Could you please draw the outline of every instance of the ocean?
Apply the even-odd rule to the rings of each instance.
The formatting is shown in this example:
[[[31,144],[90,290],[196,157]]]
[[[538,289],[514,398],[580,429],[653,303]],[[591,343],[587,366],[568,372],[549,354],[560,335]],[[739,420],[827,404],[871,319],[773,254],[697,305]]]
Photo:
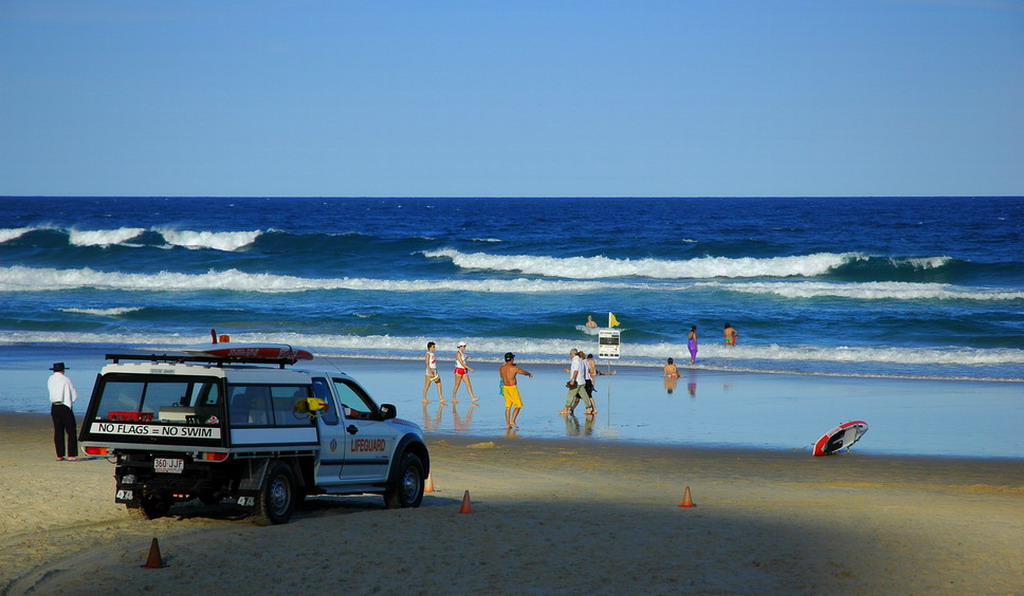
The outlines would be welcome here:
[[[209,341],[211,328],[236,340],[292,343],[331,357],[421,360],[427,340],[437,342],[442,367],[449,365],[457,342],[467,340],[470,362],[496,362],[505,351],[515,351],[521,363],[561,363],[572,346],[596,353],[597,337],[583,325],[589,314],[603,326],[613,312],[621,332],[620,359],[602,365],[657,368],[669,357],[689,366],[685,337],[692,324],[698,327],[697,369],[821,375],[1023,381],[1024,368],[1024,198],[551,198],[98,198],[7,197],[0,199],[0,348],[11,358],[15,347],[91,348],[100,351],[131,347],[169,349]],[[725,321],[740,332],[737,346],[722,345]]]

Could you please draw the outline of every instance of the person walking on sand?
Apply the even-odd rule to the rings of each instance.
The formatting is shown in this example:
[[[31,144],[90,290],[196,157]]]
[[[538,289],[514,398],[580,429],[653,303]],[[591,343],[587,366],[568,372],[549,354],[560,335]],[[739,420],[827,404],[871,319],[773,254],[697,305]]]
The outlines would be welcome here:
[[[438,374],[437,369],[436,346],[435,342],[427,342],[427,351],[425,355],[425,383],[423,389],[423,404],[430,403],[427,394],[431,383],[436,384],[439,399],[439,403],[444,403],[441,380]]]
[[[71,380],[65,374],[65,366],[63,362],[56,362],[50,369],[54,373],[48,378],[47,385],[51,407],[50,411],[54,429],[54,443],[57,461],[77,461],[78,448],[77,439],[77,426],[72,404],[77,400],[77,392]],[[67,439],[67,451],[65,451],[65,435]]]
[[[559,413],[562,414],[574,415],[574,409],[579,402],[585,397],[584,373],[583,369],[585,365],[576,348],[570,350],[571,365],[569,369],[565,371],[570,373],[569,381],[565,384],[568,390],[565,406]]]
[[[455,356],[455,361],[454,374],[455,378],[452,399],[453,403],[458,403],[457,393],[460,386],[464,381],[472,401],[474,402],[478,401],[474,394],[468,373],[474,372],[474,369],[468,366],[465,351],[467,343],[463,341],[458,344]]]
[[[587,354],[584,364],[586,374],[584,387],[587,394],[589,407],[587,412],[588,416],[597,414],[596,403],[593,398],[596,388],[596,377],[602,373],[597,369],[596,361],[593,354]]]
[[[692,324],[688,336],[688,342],[687,346],[690,354],[690,363],[694,365],[698,349],[697,332],[697,326]]]
[[[737,341],[738,333],[736,329],[731,326],[729,322],[725,322],[724,327],[724,342],[726,346],[735,346]]]
[[[515,355],[509,351],[504,357],[505,363],[498,369],[503,383],[502,393],[505,400],[505,416],[507,429],[518,429],[517,418],[522,408],[522,403],[517,384],[517,374],[524,374],[532,378],[533,374],[515,365]]]

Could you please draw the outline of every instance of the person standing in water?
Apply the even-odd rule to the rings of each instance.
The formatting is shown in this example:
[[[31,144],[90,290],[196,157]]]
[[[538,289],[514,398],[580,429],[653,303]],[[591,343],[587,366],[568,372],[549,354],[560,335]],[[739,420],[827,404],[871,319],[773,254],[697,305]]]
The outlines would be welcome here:
[[[697,330],[697,325],[692,325],[688,335],[688,341],[687,345],[690,356],[690,363],[694,365],[698,349]]]
[[[454,368],[455,384],[453,390],[452,399],[453,403],[457,403],[457,393],[461,384],[465,382],[469,394],[473,402],[479,401],[474,394],[468,373],[474,372],[474,369],[468,366],[465,351],[467,343],[463,341],[458,344],[455,359],[456,363]]]
[[[504,355],[505,364],[498,369],[503,383],[502,393],[505,400],[505,414],[507,429],[518,429],[517,418],[522,408],[522,401],[518,390],[516,374],[524,374],[532,378],[533,374],[518,367],[514,361],[515,357],[514,353],[509,352]]]
[[[738,335],[738,331],[731,326],[729,322],[725,322],[724,327],[724,341],[726,346],[735,346],[737,339]]]
[[[427,342],[427,351],[425,355],[425,382],[423,390],[423,404],[430,403],[427,395],[430,384],[432,383],[436,384],[439,398],[439,403],[445,403],[442,390],[441,379],[437,371],[436,345],[435,342]]]

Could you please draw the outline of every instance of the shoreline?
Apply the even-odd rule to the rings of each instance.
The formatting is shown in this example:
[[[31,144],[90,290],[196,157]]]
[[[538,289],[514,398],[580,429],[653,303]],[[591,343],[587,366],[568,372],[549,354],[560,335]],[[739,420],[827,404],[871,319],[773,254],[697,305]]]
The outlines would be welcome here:
[[[134,522],[113,499],[112,465],[100,458],[54,463],[50,422],[40,414],[0,414],[0,486],[7,487],[0,503],[0,594],[41,593],[123,594],[245,590],[257,583],[270,595],[326,589],[357,577],[356,593],[628,593],[731,592],[1015,593],[1024,588],[1024,568],[1006,563],[1024,557],[1024,522],[1018,513],[1024,494],[1024,470],[1014,461],[853,454],[848,457],[814,458],[804,454],[743,449],[714,449],[522,438],[483,440],[474,436],[428,435],[435,489],[417,509],[384,510],[380,497],[315,497],[301,504],[290,524],[262,528],[250,524],[230,502],[208,507],[196,501],[175,505],[170,516],[147,522]],[[152,538],[157,538],[167,570],[142,570]],[[471,493],[472,515],[458,514],[465,490]],[[695,508],[679,508],[685,487],[691,489]],[[282,574],[277,562],[295,562],[295,573]],[[298,572],[312,564],[317,573]]]
[[[564,404],[564,366],[557,364],[524,364],[536,377],[519,380],[524,407],[519,419],[521,430],[510,432],[504,426],[504,402],[496,390],[498,364],[473,360],[476,370],[471,376],[479,403],[471,404],[466,389],[460,390],[458,405],[451,403],[452,378],[447,370],[442,376],[442,389],[450,404],[439,406],[434,388],[428,396],[430,403],[422,404],[423,377],[421,363],[414,361],[352,358],[318,359],[317,365],[350,373],[380,403],[396,404],[399,416],[419,424],[427,435],[446,434],[491,438],[513,435],[522,438],[579,438],[587,441],[676,446],[735,447],[784,452],[807,452],[822,434],[847,420],[866,420],[870,431],[853,447],[853,453],[1024,460],[1024,437],[1017,430],[1023,421],[1018,384],[967,380],[876,379],[719,371],[681,366],[683,378],[670,383],[661,376],[660,368],[619,368],[614,376],[598,376],[594,398],[598,403],[597,417],[557,415]],[[33,351],[0,366],[0,412],[31,412],[48,415],[45,385],[52,361],[68,361],[69,375],[80,393],[74,412],[83,417],[95,376],[106,361],[97,359],[93,351],[72,348],[61,352]]]

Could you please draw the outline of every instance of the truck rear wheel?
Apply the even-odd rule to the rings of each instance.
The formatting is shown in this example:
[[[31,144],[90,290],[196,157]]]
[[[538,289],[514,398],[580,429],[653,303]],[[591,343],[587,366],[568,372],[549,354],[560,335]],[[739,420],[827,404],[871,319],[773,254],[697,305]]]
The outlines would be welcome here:
[[[273,525],[287,523],[292,516],[297,499],[296,484],[291,468],[283,462],[274,460],[269,467],[256,500],[256,514],[253,521],[259,525]]]
[[[385,506],[389,508],[418,507],[423,499],[424,483],[425,479],[422,462],[418,456],[412,453],[404,453],[401,459],[395,477],[389,483],[384,493]]]
[[[156,496],[150,497],[142,497],[138,507],[128,507],[129,516],[137,520],[146,521],[166,516],[169,511],[171,502]]]

